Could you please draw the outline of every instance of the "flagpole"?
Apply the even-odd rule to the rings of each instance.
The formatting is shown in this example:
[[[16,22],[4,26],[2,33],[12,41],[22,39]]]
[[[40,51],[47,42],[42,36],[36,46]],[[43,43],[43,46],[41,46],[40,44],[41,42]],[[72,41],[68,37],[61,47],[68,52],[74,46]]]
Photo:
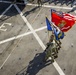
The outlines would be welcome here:
[[[52,25],[53,30],[52,33],[54,34],[54,27],[53,24],[51,23]],[[52,9],[50,14],[52,15]],[[50,19],[51,20],[51,18]],[[52,21],[51,22],[52,22]]]
[[[49,20],[46,15],[46,21],[48,33],[48,40],[50,40],[50,37],[53,33],[54,35],[55,37],[54,30],[54,24],[51,22]]]
[[[48,31],[48,42],[50,39],[51,34],[54,34],[54,28],[52,23],[52,27],[53,27],[52,33]],[[47,17],[47,16],[46,15],[46,17]],[[50,18],[50,20],[51,20],[51,19]]]
[[[50,38],[49,34],[49,30],[48,32],[48,42]]]
[[[51,22],[53,21],[51,20],[52,16],[52,8],[51,10],[51,14],[50,12],[51,16],[51,19],[50,17],[52,28],[53,28],[52,33],[52,35],[53,33],[55,38],[54,29],[55,24]],[[56,41],[56,38],[55,39]]]

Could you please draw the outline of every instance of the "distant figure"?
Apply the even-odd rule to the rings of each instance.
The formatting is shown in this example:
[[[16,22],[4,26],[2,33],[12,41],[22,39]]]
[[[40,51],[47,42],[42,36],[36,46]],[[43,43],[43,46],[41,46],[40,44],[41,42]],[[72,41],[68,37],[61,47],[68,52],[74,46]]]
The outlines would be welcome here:
[[[55,58],[59,57],[58,56],[58,51],[56,47],[56,43],[54,39],[54,35],[51,35],[50,38],[49,42],[47,43],[47,47],[45,51],[45,56],[44,60],[47,61],[48,58],[51,57],[51,62],[53,63]]]
[[[41,5],[42,7],[42,0],[37,0],[38,5],[40,6]]]

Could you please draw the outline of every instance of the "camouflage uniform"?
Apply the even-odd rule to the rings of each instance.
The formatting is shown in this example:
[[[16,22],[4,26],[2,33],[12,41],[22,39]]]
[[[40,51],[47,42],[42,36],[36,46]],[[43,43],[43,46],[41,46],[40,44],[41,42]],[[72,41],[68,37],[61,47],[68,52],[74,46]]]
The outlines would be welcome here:
[[[54,58],[57,57],[58,57],[58,50],[57,50],[55,41],[53,36],[52,35],[48,44],[47,42],[47,46],[48,46],[45,53],[46,53],[45,60],[46,60],[50,57],[53,59],[50,61],[54,62]]]

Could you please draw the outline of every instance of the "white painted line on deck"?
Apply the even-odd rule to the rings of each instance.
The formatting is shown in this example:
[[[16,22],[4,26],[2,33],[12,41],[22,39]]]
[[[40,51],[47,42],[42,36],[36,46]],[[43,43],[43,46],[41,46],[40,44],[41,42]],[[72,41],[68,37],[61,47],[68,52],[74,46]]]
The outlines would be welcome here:
[[[45,46],[39,37],[35,32],[31,25],[30,24],[27,20],[23,15],[23,14],[19,8],[18,9],[17,5],[14,5],[17,10],[24,21],[30,29],[32,32],[34,36],[44,51],[46,47]],[[59,66],[56,61],[53,63],[53,64],[56,69],[60,75],[66,75],[64,73]]]
[[[23,34],[10,38],[9,38],[5,40],[0,41],[0,45],[1,44],[14,40],[27,35],[31,34],[33,32],[28,32]]]
[[[29,32],[18,35],[4,40],[0,41],[0,45],[1,44],[14,40],[22,37],[28,35],[32,33],[30,30]],[[46,29],[46,26],[36,29],[35,28],[35,32],[45,29]]]
[[[40,28],[39,28],[34,31],[36,32],[47,28],[47,26],[45,26]]]
[[[13,24],[9,23],[2,23],[10,26]]]
[[[7,29],[1,29],[0,27],[0,31],[7,31]]]
[[[16,5],[13,5],[16,7],[24,21],[26,22],[28,26],[31,30],[33,32],[29,32],[27,35],[31,33],[33,33],[33,34],[43,49],[44,51],[45,47],[43,43],[39,37],[35,32],[34,30],[28,22],[26,18],[23,16],[22,17],[23,14],[22,13]],[[59,73],[61,75],[65,75],[59,66],[56,62],[56,60],[53,64],[56,69]],[[5,63],[10,56],[11,55],[12,51],[9,55],[0,68],[1,70],[1,68]],[[57,8],[55,7],[59,8],[62,9],[59,7],[51,6],[43,5],[43,7],[53,7],[55,8]],[[35,31],[39,31],[45,28],[47,27],[45,27],[43,28]],[[17,37],[20,37],[19,38],[23,36],[23,34]],[[61,7],[64,9],[68,9],[69,8],[65,8]],[[16,38],[16,37],[12,37],[14,38],[10,38],[12,39]],[[15,49],[11,50],[13,51]],[[71,8],[70,7],[70,9],[71,9]],[[4,12],[4,14],[5,14],[5,13]]]
[[[0,18],[12,7],[12,3],[0,16]]]
[[[0,44],[7,42],[12,40],[17,39],[21,37],[22,39],[22,37],[27,35],[33,33],[32,31],[25,33],[17,36],[15,37],[10,38],[2,41],[0,41]],[[15,46],[13,50],[11,52],[3,63],[0,67],[0,70],[2,68],[11,55],[14,50],[15,50],[16,46]],[[42,30],[46,28],[46,26],[39,28],[35,30],[35,32],[38,31]],[[33,22],[34,22],[37,16],[36,16]],[[11,25],[10,23],[6,23],[6,24],[10,24]],[[39,13],[37,15],[41,12],[39,10]]]
[[[0,67],[0,70],[2,68],[11,55],[13,51],[14,51],[16,47],[19,43],[23,37],[21,37],[16,44],[12,50],[3,63]],[[26,33],[28,30],[27,28]]]
[[[46,5],[42,5],[42,7],[52,8],[63,9],[73,9],[71,7],[67,7],[57,6]],[[26,5],[33,6],[38,6],[38,4],[33,4],[29,3]]]
[[[1,70],[3,66],[10,56],[13,50],[12,50],[8,57],[6,59],[0,67]]]
[[[11,55],[13,51],[14,51],[16,47],[19,43],[23,37],[21,37],[15,46],[12,50],[11,52],[3,63],[0,67],[0,70],[2,68],[8,59]]]
[[[29,28],[32,32],[35,37],[43,49],[45,49],[46,48],[43,43],[40,39],[38,35],[37,35],[32,27],[25,17],[24,15],[23,17],[23,14],[19,8],[18,9],[17,5],[14,4],[15,7],[24,21]]]
[[[1,32],[2,31],[6,31],[8,29],[4,27],[6,26],[4,25],[8,25],[11,26],[11,23],[3,23],[0,27]]]
[[[52,6],[48,4],[49,5],[44,5],[46,4],[42,5],[42,7],[51,8],[64,9],[71,9],[69,10],[73,9],[71,7],[67,7],[57,6]],[[16,4],[26,5],[33,6],[38,6],[38,4],[25,3],[17,3],[16,1]],[[7,1],[0,1],[0,2],[7,3],[11,3],[13,2]]]
[[[74,12],[76,13],[76,9]]]

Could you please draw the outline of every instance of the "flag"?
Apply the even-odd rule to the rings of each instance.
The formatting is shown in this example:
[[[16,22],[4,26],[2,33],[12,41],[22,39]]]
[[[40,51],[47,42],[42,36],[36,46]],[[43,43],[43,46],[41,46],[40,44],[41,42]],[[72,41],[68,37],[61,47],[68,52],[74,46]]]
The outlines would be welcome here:
[[[50,23],[50,22],[46,16],[46,21],[47,29],[48,31],[52,31],[52,27]]]
[[[49,31],[53,31],[53,32],[55,36],[56,40],[63,39],[64,37],[64,32],[63,32],[58,28],[54,25],[53,27],[53,23],[49,21],[47,17],[46,18],[46,23],[48,32]]]
[[[54,27],[54,33],[56,41],[57,40],[65,38],[64,37],[64,32],[61,31],[57,31]]]
[[[76,16],[74,16],[70,14],[66,13],[62,13],[62,12],[51,9],[51,20],[55,25],[59,27],[62,32],[66,32],[75,24],[75,20]]]

